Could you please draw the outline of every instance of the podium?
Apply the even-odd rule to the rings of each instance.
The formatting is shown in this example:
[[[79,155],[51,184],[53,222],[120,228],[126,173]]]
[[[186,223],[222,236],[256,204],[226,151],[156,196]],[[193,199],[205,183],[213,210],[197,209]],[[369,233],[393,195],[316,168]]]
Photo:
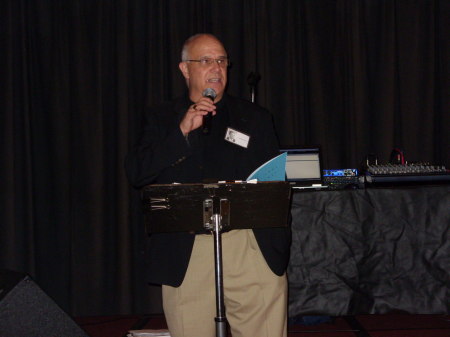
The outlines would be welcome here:
[[[287,182],[278,182],[242,183],[186,184],[161,184],[149,185],[143,188],[142,193],[144,212],[144,220],[147,233],[189,232],[194,233],[212,233],[214,241],[216,304],[216,337],[226,337],[226,321],[223,286],[222,251],[221,236],[222,232],[235,229],[249,229],[287,226],[290,209],[291,189]]]

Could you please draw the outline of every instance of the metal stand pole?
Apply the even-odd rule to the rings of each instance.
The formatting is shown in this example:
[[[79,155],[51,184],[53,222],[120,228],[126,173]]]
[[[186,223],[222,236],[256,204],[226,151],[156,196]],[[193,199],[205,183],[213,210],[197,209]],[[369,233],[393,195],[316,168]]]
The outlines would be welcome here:
[[[221,218],[220,214],[213,214],[214,231],[213,229],[214,239],[215,267],[216,300],[216,315],[215,319],[216,325],[216,337],[226,337],[227,333],[226,329],[227,327],[227,323],[224,302],[223,277],[222,251],[221,234]]]
[[[256,71],[250,73],[247,78],[247,83],[248,83],[250,87],[251,101],[253,103],[255,103],[256,89],[258,83],[261,78],[260,74]]]
[[[205,199],[203,205],[203,212],[204,228],[213,232],[214,242],[215,270],[216,311],[216,315],[215,319],[216,325],[216,337],[227,337],[227,322],[224,301],[223,276],[222,248],[221,233],[223,227],[229,226],[230,204],[228,200],[214,196],[211,198]]]

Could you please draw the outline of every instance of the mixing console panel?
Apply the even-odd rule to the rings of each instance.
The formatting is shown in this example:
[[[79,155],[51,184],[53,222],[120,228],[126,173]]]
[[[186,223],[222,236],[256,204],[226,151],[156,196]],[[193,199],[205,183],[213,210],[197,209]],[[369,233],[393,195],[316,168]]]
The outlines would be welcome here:
[[[415,163],[413,164],[396,164],[374,165],[369,165],[366,170],[365,175],[365,179],[367,183],[392,183],[415,182],[419,183],[422,182],[450,182],[450,171],[443,166],[437,166],[424,163]]]

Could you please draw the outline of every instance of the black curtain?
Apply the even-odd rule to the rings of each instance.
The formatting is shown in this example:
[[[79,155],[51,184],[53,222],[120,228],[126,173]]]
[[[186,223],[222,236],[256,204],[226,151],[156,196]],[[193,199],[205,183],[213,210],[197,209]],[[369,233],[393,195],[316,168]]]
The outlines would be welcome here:
[[[449,60],[450,2],[446,0],[353,0],[269,0],[229,1],[121,0],[102,1],[90,0],[5,0],[0,6],[0,87],[0,175],[2,179],[0,207],[0,267],[26,272],[60,305],[74,315],[149,312],[160,310],[158,290],[145,284],[141,254],[144,236],[138,193],[129,187],[123,169],[124,156],[137,138],[145,107],[182,94],[185,85],[178,68],[181,44],[189,36],[198,32],[210,32],[222,39],[232,60],[228,92],[250,98],[247,75],[256,71],[261,74],[256,103],[271,109],[281,144],[322,144],[325,168],[357,168],[368,153],[377,154],[380,162],[387,161],[392,147],[401,147],[409,161],[422,161],[449,166],[450,84]]]

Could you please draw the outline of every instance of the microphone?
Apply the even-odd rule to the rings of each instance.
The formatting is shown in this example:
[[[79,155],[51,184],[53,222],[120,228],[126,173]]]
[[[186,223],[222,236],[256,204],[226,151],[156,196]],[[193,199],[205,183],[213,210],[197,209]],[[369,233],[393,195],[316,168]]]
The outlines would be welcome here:
[[[203,119],[202,130],[204,134],[209,134],[211,129],[212,116],[212,112],[208,112],[208,114],[203,116]],[[210,98],[213,102],[217,95],[214,89],[210,88],[206,88],[202,93],[202,96]]]

